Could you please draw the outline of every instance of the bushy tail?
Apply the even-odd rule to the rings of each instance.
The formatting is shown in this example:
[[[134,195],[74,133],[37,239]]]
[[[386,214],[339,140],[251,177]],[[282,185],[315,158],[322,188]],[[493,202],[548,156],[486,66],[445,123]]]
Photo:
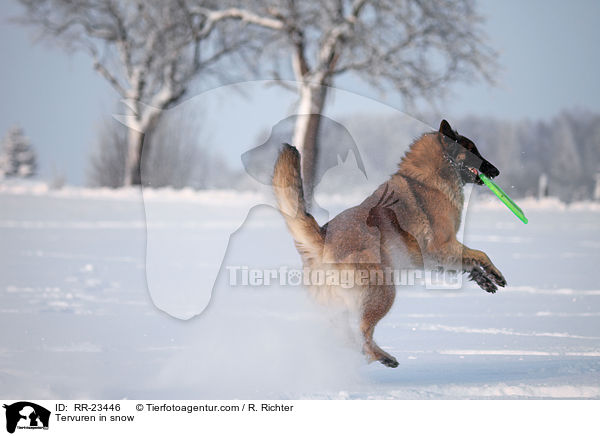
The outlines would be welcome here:
[[[324,242],[323,236],[320,228],[313,216],[306,212],[300,168],[300,155],[296,148],[288,144],[284,144],[276,161],[273,178],[273,187],[279,208],[294,239],[297,248],[304,261],[310,264],[321,261]]]

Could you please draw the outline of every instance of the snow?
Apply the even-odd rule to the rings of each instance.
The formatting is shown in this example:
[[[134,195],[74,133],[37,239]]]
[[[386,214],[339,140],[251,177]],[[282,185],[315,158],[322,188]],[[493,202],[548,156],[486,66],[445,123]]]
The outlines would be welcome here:
[[[375,340],[401,362],[396,370],[364,362],[359,346],[334,315],[313,304],[302,287],[263,286],[259,287],[229,286],[227,266],[236,265],[265,268],[300,267],[300,261],[281,219],[269,205],[256,207],[228,243],[221,238],[235,221],[226,215],[245,217],[250,208],[269,200],[264,193],[237,193],[232,191],[150,190],[107,190],[68,187],[55,192],[42,183],[0,184],[0,360],[0,391],[3,397],[116,399],[121,398],[331,398],[335,399],[600,398],[600,288],[597,277],[600,242],[600,209],[597,203],[562,204],[557,200],[517,199],[531,222],[524,226],[499,201],[477,194],[470,197],[463,235],[466,245],[485,251],[506,276],[510,286],[491,296],[465,280],[460,290],[437,290],[400,286],[394,308],[377,326]],[[196,253],[206,267],[218,271],[214,292],[206,311],[184,322],[158,309],[146,287],[146,235],[147,231],[181,232],[198,246]],[[319,196],[320,204],[336,211],[357,199]],[[147,222],[145,206],[158,203],[168,206],[169,213]],[[219,269],[222,258],[214,254],[226,248],[224,265]],[[171,278],[175,287],[186,275]],[[203,221],[201,215],[218,217]]]

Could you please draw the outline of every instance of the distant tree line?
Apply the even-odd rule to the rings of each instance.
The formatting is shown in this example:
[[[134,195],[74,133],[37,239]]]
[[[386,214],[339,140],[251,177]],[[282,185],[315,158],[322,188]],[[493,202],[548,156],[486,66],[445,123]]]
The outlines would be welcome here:
[[[547,189],[550,196],[558,197],[564,201],[575,201],[593,198],[600,169],[600,115],[585,111],[571,110],[564,111],[550,120],[544,121],[523,120],[519,121],[501,121],[484,117],[467,117],[457,122],[465,135],[473,138],[486,155],[502,172],[499,180],[518,196],[537,195],[540,177],[547,176]]]
[[[516,197],[538,196],[540,179],[545,179],[547,194],[568,202],[596,198],[600,179],[600,114],[569,109],[549,120],[533,121],[529,120],[509,121],[479,116],[469,116],[452,119],[446,116],[460,133],[474,140],[482,154],[499,168],[501,173],[497,181],[509,195]],[[336,128],[336,123],[323,124],[316,141],[323,152],[317,160],[317,166],[327,165],[317,171],[326,174],[318,188],[322,192],[332,194],[349,192],[365,183],[384,180],[395,171],[398,163],[414,139],[430,129],[427,125],[406,115],[388,116],[357,114],[338,120],[341,125],[352,126],[351,130]],[[192,187],[196,189],[248,189],[252,187],[234,165],[207,147],[200,116],[186,119],[176,113],[167,115],[147,139],[150,143],[148,156],[144,156],[148,177],[145,184],[153,186]],[[102,134],[99,146],[93,158],[90,181],[95,185],[121,187],[126,146],[126,128],[115,123]],[[331,158],[325,163],[326,151],[349,141],[356,143],[366,170],[366,178],[358,168],[352,153],[338,156],[338,167],[331,168]],[[293,142],[294,123],[281,124],[276,140],[280,142]],[[440,116],[426,115],[432,126],[439,122]],[[274,162],[264,162],[264,167],[269,168]],[[265,158],[273,160],[273,155]]]
[[[467,116],[454,119],[445,115],[459,132],[474,140],[483,155],[502,171],[497,181],[509,194],[518,197],[538,195],[540,178],[547,180],[547,194],[568,202],[597,198],[600,169],[600,114],[579,110],[566,110],[549,120],[527,120],[509,121],[480,116]],[[381,178],[395,170],[395,166],[411,142],[423,132],[423,124],[412,122],[408,116],[386,117],[356,115],[345,121],[353,126],[362,148],[364,160],[370,177]],[[434,125],[439,122],[440,116],[425,116]]]

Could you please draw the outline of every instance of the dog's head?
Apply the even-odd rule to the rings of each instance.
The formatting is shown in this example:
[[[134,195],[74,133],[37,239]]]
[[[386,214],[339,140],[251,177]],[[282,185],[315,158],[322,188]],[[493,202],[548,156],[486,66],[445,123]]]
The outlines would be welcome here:
[[[457,170],[461,178],[464,183],[475,183],[480,185],[484,184],[478,176],[478,171],[490,178],[494,178],[500,174],[499,170],[492,164],[483,157],[482,157],[474,143],[470,139],[458,134],[458,132],[452,129],[450,125],[446,120],[442,120],[440,125],[439,132],[442,136],[442,143],[444,144],[446,153],[451,163]]]

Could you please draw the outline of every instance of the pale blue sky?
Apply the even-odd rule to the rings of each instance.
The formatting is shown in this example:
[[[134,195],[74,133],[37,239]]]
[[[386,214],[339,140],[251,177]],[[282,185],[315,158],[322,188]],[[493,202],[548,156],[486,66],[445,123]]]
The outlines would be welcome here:
[[[565,108],[582,108],[600,112],[600,64],[597,45],[600,40],[600,2],[591,0],[563,1],[499,1],[488,0],[479,2],[479,10],[488,19],[485,27],[491,44],[498,52],[503,71],[498,75],[499,86],[493,89],[482,83],[455,85],[448,99],[437,106],[450,120],[466,114],[488,115],[508,119],[548,119]],[[7,18],[16,14],[20,8],[12,1],[4,1],[0,7],[0,52],[2,63],[0,70],[0,136],[13,124],[21,124],[36,147],[40,158],[42,177],[49,177],[55,169],[66,174],[69,184],[84,184],[88,160],[101,120],[115,112],[117,97],[108,84],[92,70],[90,59],[82,54],[68,55],[58,48],[45,43],[34,43],[34,30],[8,23]],[[345,80],[338,83],[339,87],[378,99],[379,95],[354,80]],[[401,109],[400,99],[390,94],[385,101]]]

